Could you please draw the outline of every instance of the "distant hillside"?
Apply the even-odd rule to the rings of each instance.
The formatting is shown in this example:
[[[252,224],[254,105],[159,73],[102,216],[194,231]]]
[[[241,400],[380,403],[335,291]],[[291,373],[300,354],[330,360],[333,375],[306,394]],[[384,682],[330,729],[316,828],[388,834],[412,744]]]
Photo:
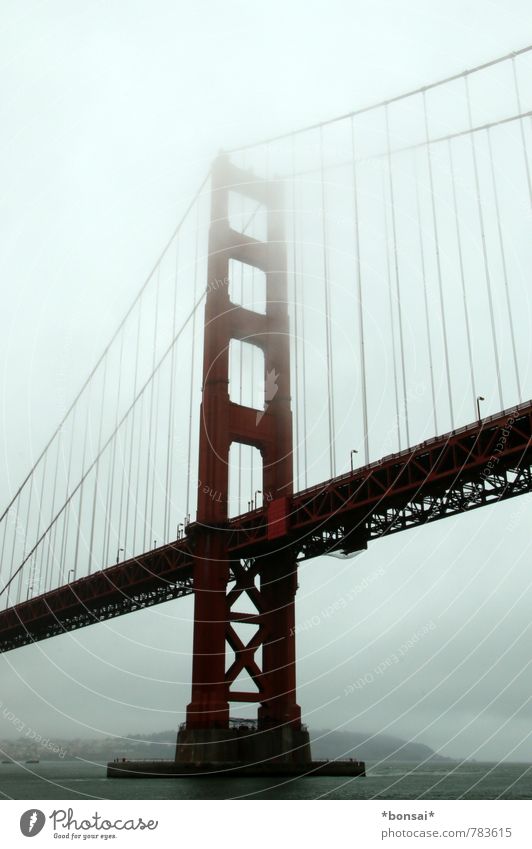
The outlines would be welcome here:
[[[318,759],[326,758],[351,757],[369,762],[396,761],[419,763],[428,760],[442,762],[451,760],[438,755],[429,747],[421,743],[409,742],[393,736],[384,734],[377,734],[373,736],[369,733],[343,731],[315,730],[310,730],[313,756]]]
[[[51,738],[39,744],[23,736],[18,740],[0,741],[1,758],[22,761],[32,758],[51,760],[82,758],[104,763],[117,757],[138,758],[174,758],[177,730],[168,730],[163,732],[129,735],[124,738],[70,739]],[[318,759],[345,757],[353,757],[367,762],[398,761],[417,763],[427,760],[442,762],[450,760],[437,755],[426,745],[408,742],[392,736],[379,734],[370,739],[370,734],[349,731],[311,730],[313,756]]]

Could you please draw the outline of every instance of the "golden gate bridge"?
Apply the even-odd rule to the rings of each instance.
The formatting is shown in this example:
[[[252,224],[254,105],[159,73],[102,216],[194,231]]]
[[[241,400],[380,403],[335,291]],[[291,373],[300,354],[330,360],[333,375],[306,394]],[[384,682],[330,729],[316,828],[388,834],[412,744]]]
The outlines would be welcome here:
[[[324,554],[350,557],[378,538],[530,492],[532,419],[530,346],[532,46],[340,117],[219,154],[149,275],[65,415],[0,516],[0,644],[2,652],[186,595],[194,594],[192,697],[176,750],[177,766],[114,765],[110,774],[173,774],[214,764],[226,769],[306,772],[325,768],[313,761],[296,694],[295,604],[298,562]],[[230,717],[230,703],[258,705],[253,722]],[[355,775],[360,764],[336,764],[335,768]]]

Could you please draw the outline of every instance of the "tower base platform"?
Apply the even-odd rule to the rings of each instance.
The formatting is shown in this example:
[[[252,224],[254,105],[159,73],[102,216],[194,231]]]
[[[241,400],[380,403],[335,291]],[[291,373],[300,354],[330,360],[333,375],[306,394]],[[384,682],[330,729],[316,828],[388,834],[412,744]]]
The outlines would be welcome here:
[[[219,762],[189,763],[166,760],[122,760],[107,763],[107,778],[182,778],[203,776],[212,778],[249,777],[300,777],[329,776],[348,777],[365,776],[365,762],[352,760],[310,761],[303,763],[241,763]]]
[[[288,725],[270,728],[261,728],[254,720],[230,720],[229,727],[224,729],[187,729],[184,724],[178,731],[175,760],[139,760],[117,759],[107,764],[107,776],[111,778],[140,778],[208,776],[213,777],[264,777],[333,776],[352,777],[365,775],[365,763],[357,760],[312,760],[309,735],[305,726],[293,727]]]

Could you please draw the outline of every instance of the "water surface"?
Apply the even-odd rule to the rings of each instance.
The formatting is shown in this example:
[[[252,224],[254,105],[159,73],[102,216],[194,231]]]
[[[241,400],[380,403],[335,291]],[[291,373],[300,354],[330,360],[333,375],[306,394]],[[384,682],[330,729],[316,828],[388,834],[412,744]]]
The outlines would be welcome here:
[[[0,799],[221,799],[240,798],[263,799],[461,799],[532,799],[532,765],[522,764],[501,765],[478,763],[415,766],[411,764],[375,765],[367,764],[367,778],[342,779],[318,776],[292,779],[255,778],[107,779],[105,765],[78,760],[66,761],[43,761],[38,764],[0,764]]]

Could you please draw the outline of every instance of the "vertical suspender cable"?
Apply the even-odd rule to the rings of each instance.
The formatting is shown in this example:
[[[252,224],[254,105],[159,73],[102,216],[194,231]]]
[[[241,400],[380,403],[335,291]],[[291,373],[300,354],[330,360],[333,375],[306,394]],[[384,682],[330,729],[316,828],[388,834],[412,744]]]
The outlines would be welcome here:
[[[110,463],[110,474],[108,480],[108,487],[106,499],[106,509],[104,527],[102,550],[102,563],[107,565],[109,560],[109,553],[110,535],[112,523],[112,515],[114,495],[114,489],[117,446],[121,440],[118,431],[117,436],[113,441],[112,452]],[[124,342],[124,333],[122,332],[121,337],[119,357],[117,395],[116,400],[114,426],[115,424],[115,430],[118,426],[120,417],[120,407],[122,387],[123,354]]]
[[[27,579],[26,600],[29,600],[30,596],[33,592],[34,588],[34,583],[36,567],[37,556],[37,552],[35,552],[30,561],[29,575]]]
[[[46,586],[46,578],[50,553],[55,551],[55,547],[57,536],[57,524],[55,524],[53,530],[53,536],[51,532],[48,540],[48,544],[46,548],[46,565],[44,567],[44,557],[41,563],[41,576],[42,590],[44,593]],[[57,440],[57,451],[52,490],[52,494],[50,518],[53,518],[55,508],[55,504],[59,471],[59,462],[61,450],[61,444],[63,433],[61,430]],[[44,569],[44,581],[42,581],[43,575],[43,565]]]
[[[7,530],[9,522],[9,517],[6,513],[5,522],[4,520],[3,538],[1,551],[0,558],[0,570],[4,563],[4,555],[6,539],[7,534]]]
[[[14,576],[14,567],[17,536],[18,520],[18,511],[20,507],[21,494],[21,490],[17,495],[12,503],[14,510],[15,520],[14,518],[13,533],[13,540],[11,550],[11,555],[8,585],[10,584]],[[15,595],[15,604],[18,597]]]
[[[148,526],[148,507],[150,492],[150,471],[151,465],[155,470],[155,457],[152,465],[152,441],[154,410],[154,396],[156,381],[155,375],[151,378],[150,387],[148,439],[147,444],[146,474],[143,517],[144,523],[143,546],[144,550],[146,550]],[[160,264],[157,269],[155,296],[155,310],[153,331],[152,352],[152,372],[155,371],[156,356],[158,336],[159,306],[160,282]],[[150,537],[150,550],[152,546],[152,528],[150,524],[149,531]]]
[[[329,444],[330,477],[336,476],[335,426],[334,415],[333,353],[331,336],[330,295],[330,285],[329,280],[326,214],[326,201],[324,151],[323,128],[320,126],[320,169],[322,234],[325,317],[327,377]]]
[[[79,544],[81,532],[83,501],[83,496],[85,488],[82,484],[79,488],[79,501],[77,527],[75,548],[73,570],[73,579],[77,577],[77,573],[79,550]],[[83,448],[81,470],[81,477],[83,478],[85,474],[86,453],[88,440],[90,413],[90,400],[92,384],[89,387],[89,392],[86,401],[87,405],[85,421],[85,429],[83,443]]]
[[[117,544],[117,548],[123,548],[126,559],[129,551],[133,554],[136,532],[136,520],[134,524],[135,529],[133,537],[133,545],[128,549],[130,507],[132,495],[132,484],[133,454],[135,435],[135,426],[137,405],[135,404],[132,410],[130,433],[129,459],[127,477],[127,484],[125,472],[123,475],[120,502],[120,513]],[[137,394],[140,348],[140,335],[142,312],[142,297],[138,304],[138,314],[135,353],[135,360],[133,386],[133,397],[135,398]],[[121,541],[122,503],[123,501],[124,491],[126,500],[123,546],[120,545]],[[138,483],[139,469],[137,463],[137,483],[134,509],[136,518],[138,491]]]
[[[38,512],[37,529],[35,537],[36,541],[39,541],[41,520],[43,514],[46,478],[46,473],[49,451],[47,451],[44,459],[43,468],[43,474],[42,478]],[[36,567],[37,565],[37,552],[36,550],[34,558],[31,580],[32,590],[34,589]],[[44,540],[40,547],[40,553],[41,565],[45,547]]]
[[[238,444],[238,511],[242,512],[242,453],[243,447],[241,441]],[[238,353],[239,385],[239,405],[242,405],[243,401],[243,347],[241,342],[236,349]],[[240,270],[239,300],[241,306],[244,302],[244,264],[239,262]],[[235,290],[236,288],[236,279],[235,281]]]
[[[515,376],[519,402],[522,402],[522,395],[516,347],[516,342],[512,310],[511,305],[505,248],[502,230],[499,196],[495,172],[490,128],[487,132],[488,148],[493,191],[495,204],[495,210],[497,222],[498,236],[502,267],[505,292],[505,297],[509,323]]]
[[[26,529],[29,528],[31,512],[31,506],[33,498],[33,489],[35,485],[34,480],[35,475],[33,474],[30,480],[30,492],[28,500],[28,510],[26,516]],[[17,598],[20,602],[22,599],[22,576],[24,571],[22,568],[19,574]],[[26,560],[26,553],[27,535],[24,539],[24,544],[22,552],[22,560]],[[44,463],[46,463],[48,452],[46,452],[44,459]]]
[[[305,488],[308,488],[308,440],[307,417],[307,412],[306,389],[307,385],[306,376],[306,332],[305,328],[306,322],[306,311],[304,275],[304,243],[300,253],[300,272],[302,283],[302,290],[303,294],[301,306],[301,326],[302,348],[302,395],[303,417],[303,459],[304,481]]]
[[[142,495],[139,495],[141,476],[141,465],[143,442],[143,422],[145,414],[145,402],[147,393],[143,393],[140,399],[140,409],[137,444],[136,480],[135,489],[135,494],[133,520],[133,535],[131,552],[135,554],[136,548],[137,528],[139,517],[139,499]],[[142,516],[142,521],[145,528],[147,516],[144,512]]]
[[[56,558],[56,554],[55,556],[58,534],[59,536],[58,523],[55,523],[49,538],[46,554],[46,565],[44,569],[44,576],[42,582],[42,592],[46,592],[47,583],[48,567],[49,555],[52,554],[52,563]]]
[[[32,516],[32,506],[33,492],[35,484],[34,480],[35,474],[32,474],[29,484],[29,494],[27,511],[25,527],[26,529],[26,533],[23,540],[23,547],[22,560],[24,560],[26,556],[26,552],[28,541],[28,535],[27,531],[29,527],[30,519],[31,514]],[[44,462],[48,461],[47,460],[47,452],[44,456]]]
[[[352,163],[353,173],[353,196],[356,258],[356,280],[358,307],[359,349],[362,396],[363,429],[364,451],[364,461],[367,466],[369,462],[369,443],[367,397],[364,324],[363,299],[361,265],[361,256],[357,178],[356,149],[354,122],[353,116],[350,123],[351,129]]]
[[[253,343],[251,346],[251,406],[255,406],[256,401],[255,396],[255,372],[254,374],[255,366],[255,346]],[[253,482],[254,478],[254,468],[255,456],[256,456],[254,448],[250,446],[250,455],[251,463],[250,461],[251,477],[250,485],[251,491],[251,497],[254,498],[254,486]],[[251,291],[254,292],[255,272],[253,265],[251,268]],[[261,487],[262,485],[262,478],[261,480]]]
[[[402,447],[400,422],[399,401],[396,349],[395,327],[393,306],[392,281],[389,242],[389,229],[385,178],[384,169],[382,171],[382,189],[384,220],[384,234],[387,277],[388,300],[390,324],[392,349],[392,360],[394,383],[395,411],[395,419],[397,432],[398,446],[399,451]]]
[[[9,523],[9,516],[7,513],[4,520],[4,529],[2,545],[0,557],[0,569],[4,561],[4,554],[8,523]],[[3,575],[2,577],[2,585],[3,583]]]
[[[294,306],[293,310],[294,318],[294,357],[295,385],[294,389],[295,397],[295,430],[296,444],[295,449],[296,471],[295,475],[296,489],[299,489],[299,482],[301,471],[300,444],[299,385],[299,323],[298,319],[299,313],[299,287],[297,263],[297,237],[296,214],[296,166],[295,143],[295,135],[291,136],[291,157],[292,175],[291,179],[292,185],[291,199],[292,213],[292,265]]]
[[[38,505],[37,526],[35,537],[37,547],[34,555],[32,559],[33,563],[30,572],[30,577],[28,580],[28,588],[35,589],[35,577],[37,569],[37,562],[39,558],[43,560],[45,545],[45,540],[43,540],[42,545],[38,545],[38,542],[40,534],[39,530],[43,513],[43,508],[45,491],[46,475],[46,469],[51,450],[51,447],[44,457],[43,470],[43,476],[41,480],[40,492]],[[29,598],[29,591],[26,597]]]
[[[424,312],[429,363],[429,371],[434,424],[434,433],[438,434],[438,429],[437,410],[434,377],[433,355],[429,313],[428,299],[427,280],[421,210],[419,184],[420,178],[418,164],[418,160],[414,152],[415,179],[416,197],[416,212],[418,224],[418,236],[420,255],[421,272],[423,288]]]
[[[100,408],[97,450],[97,458],[94,470],[94,485],[89,546],[88,574],[90,574],[93,560],[93,554],[94,536],[96,520],[96,510],[97,504],[100,461],[102,438],[107,375],[107,368],[108,360],[106,356],[104,364],[102,383],[102,394]]]
[[[530,204],[532,207],[532,181],[529,162],[524,125],[524,118],[520,118],[518,123],[519,123],[522,146],[524,162],[526,173]],[[518,114],[522,112],[520,92],[515,60],[515,56],[512,56],[512,68],[515,92],[518,110]]]
[[[196,329],[196,311],[194,308],[192,324],[191,376],[190,381],[189,407],[188,426],[187,470],[186,497],[186,516],[190,515],[190,495],[191,473],[192,424],[193,404],[193,395],[195,376],[195,365],[196,353],[195,349]],[[194,280],[193,293],[193,305],[196,305],[197,298],[199,248],[199,198],[196,202],[195,248]]]
[[[243,475],[242,462],[243,446],[241,442],[238,442],[238,513],[245,512],[242,508],[242,493],[243,485],[242,481]],[[237,347],[238,353],[239,383],[239,404],[242,405],[243,401],[243,355],[244,349],[241,341]],[[240,276],[239,299],[240,306],[244,305],[244,264],[240,261]],[[241,195],[242,222],[244,220],[245,210],[245,197]],[[247,162],[247,154],[245,150],[242,155],[242,167],[245,171]],[[252,449],[248,448],[245,452],[249,451],[252,455]]]
[[[433,168],[428,121],[428,114],[425,90],[422,96],[426,143],[431,202],[432,220],[434,238],[440,310],[442,329],[449,408],[451,423],[451,427],[454,428],[454,413],[452,395],[449,358],[449,351],[444,302],[442,274],[439,241],[439,233],[436,209]]]
[[[253,501],[253,506],[255,506],[254,466],[256,454],[256,450],[251,445],[249,449],[250,463],[250,497]],[[266,143],[265,150],[265,177],[266,181],[271,181],[270,168],[270,145]],[[255,345],[252,345],[251,352],[251,375],[252,399],[254,395],[255,376],[254,374],[255,366]],[[266,239],[269,243],[270,234],[269,230],[270,220],[270,215],[277,213],[267,208],[266,214],[267,228]],[[261,457],[260,482],[260,489],[264,491],[264,471]],[[254,292],[255,274],[255,270],[252,265],[251,278],[252,276],[252,292]],[[266,357],[264,357],[264,363],[265,367],[263,375],[264,386],[266,386]],[[266,301],[268,300],[268,287],[266,293]],[[266,309],[269,307],[266,302]]]
[[[395,276],[395,294],[397,302],[397,315],[399,326],[399,354],[401,358],[401,373],[403,388],[403,412],[405,425],[406,445],[410,446],[410,429],[408,423],[408,401],[406,389],[405,347],[403,333],[403,309],[401,303],[401,291],[399,269],[399,258],[397,248],[397,226],[395,218],[395,196],[392,169],[392,154],[390,146],[390,123],[388,111],[388,104],[384,108],[384,113],[386,117],[386,145],[388,164],[388,180],[390,191],[390,210],[392,221],[392,230],[393,256]]]
[[[475,383],[471,335],[468,304],[464,268],[462,242],[457,198],[454,160],[451,140],[447,141],[450,169],[452,190],[454,219],[459,261],[460,276],[467,338],[468,357],[470,376],[472,398],[472,402],[474,409],[474,417],[477,417],[477,395]]]
[[[151,536],[149,540],[150,549],[155,544],[154,535],[156,531],[154,524],[155,488],[155,482],[157,478],[157,455],[159,440],[159,413],[160,391],[160,372],[158,371],[154,377],[155,391],[155,421],[153,447],[153,465],[151,484],[151,494],[150,498],[151,502],[150,511],[150,526]]]
[[[16,597],[18,602],[22,601],[23,593],[23,587],[22,583],[24,572],[24,568],[19,568],[17,593]],[[32,474],[29,483],[29,490],[28,511],[26,523],[26,528],[28,527],[29,515],[30,514],[34,483]],[[26,540],[24,540],[24,545],[22,559],[22,563],[24,564],[26,560]]]
[[[168,431],[167,438],[165,493],[164,524],[164,542],[170,542],[170,511],[172,503],[171,499],[172,493],[172,482],[171,461],[174,433],[175,416],[174,403],[175,379],[175,369],[178,343],[174,342],[171,355],[170,374]],[[173,311],[172,320],[172,339],[175,340],[176,334],[177,310],[179,265],[179,244],[178,237],[176,237],[176,249],[175,262],[174,285]]]
[[[252,502],[252,507],[256,506],[254,477],[255,449],[249,445],[250,471],[250,498]],[[254,373],[255,365],[255,345],[251,344],[251,406],[254,406],[255,401],[254,397],[255,377]],[[265,179],[268,183],[270,179],[270,148],[268,143],[265,147]],[[271,210],[267,209],[266,214],[267,227],[266,240],[269,244],[270,232],[270,220]],[[264,481],[263,468],[261,468],[260,475],[260,487],[264,491]],[[252,292],[254,292],[254,283],[255,279],[254,268],[252,265],[251,275],[252,283]],[[268,308],[268,279],[266,285],[266,311]],[[264,372],[263,376],[264,386],[266,379],[266,375]]]
[[[249,472],[250,478],[249,482],[250,504],[253,509],[255,503],[254,476],[254,472],[255,452],[253,446],[248,446],[246,452],[249,459]],[[254,406],[254,339],[251,344],[251,349],[246,356],[246,363],[250,365],[250,406]],[[268,182],[269,176],[269,146],[265,145],[265,164],[264,179]],[[266,243],[269,239],[269,215],[267,209],[266,216]],[[240,346],[240,366],[241,370],[244,356],[244,348]],[[266,311],[268,308],[268,278],[266,284]],[[240,383],[242,388],[243,381],[242,371],[240,372]],[[243,164],[245,168],[246,162],[246,157],[244,154]],[[243,290],[242,290],[241,302],[243,302]],[[252,282],[254,277],[252,270]],[[243,275],[241,279],[243,286]],[[239,463],[241,467],[241,462],[239,457]],[[252,283],[252,293],[253,291],[253,281]]]
[[[64,518],[62,531],[61,546],[58,564],[58,569],[59,573],[64,573],[64,565],[68,544],[68,535],[70,519],[70,515],[74,508],[69,504],[68,508],[64,512]],[[77,406],[73,408],[72,425],[72,431],[69,451],[69,455],[65,488],[65,501],[68,499],[72,467],[73,457],[74,438],[76,434],[76,420]],[[52,555],[52,560],[50,576],[50,583],[52,583],[54,560]]]
[[[491,329],[498,390],[500,405],[500,409],[504,409],[503,395],[500,368],[498,346],[496,332],[493,300],[486,242],[484,217],[480,189],[480,183],[477,154],[473,131],[470,135],[476,193],[477,206],[481,236],[482,249],[486,287],[488,299]],[[464,78],[469,125],[471,132],[473,128],[471,102],[468,79],[466,75]]]
[[[127,553],[127,527],[125,523],[129,504],[129,498],[131,490],[131,467],[133,438],[132,417],[128,417],[124,423],[124,447],[119,460],[120,466],[120,491],[118,513],[118,520],[115,538],[117,550],[122,546]],[[122,533],[123,519],[125,530],[124,537],[122,540]],[[129,455],[129,470],[126,461],[126,455]],[[113,550],[109,547],[109,553],[112,559]],[[126,505],[124,509],[124,496],[126,501]]]

